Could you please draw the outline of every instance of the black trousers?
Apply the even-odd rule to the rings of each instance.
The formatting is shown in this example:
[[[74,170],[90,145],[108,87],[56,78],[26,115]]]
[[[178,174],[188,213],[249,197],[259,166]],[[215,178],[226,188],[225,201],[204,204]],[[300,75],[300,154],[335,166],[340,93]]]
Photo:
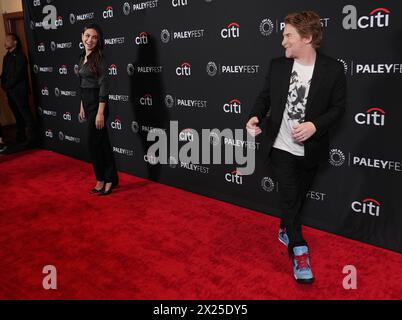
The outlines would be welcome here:
[[[29,107],[29,101],[27,96],[17,96],[17,93],[12,92],[8,92],[7,95],[9,105],[16,120],[17,131],[16,135],[17,141],[21,141],[26,140],[28,134],[29,140],[35,140],[36,136],[35,126],[34,119]]]
[[[105,181],[105,183],[111,182],[114,184],[118,184],[118,176],[113,151],[110,142],[107,130],[106,121],[108,117],[108,106],[106,105],[104,113],[105,125],[101,130],[97,129],[95,123],[99,105],[99,89],[91,89],[81,88],[81,97],[87,121],[87,137],[89,153],[91,158],[95,175],[98,181]]]
[[[288,152],[273,147],[270,156],[271,161],[278,184],[280,197],[280,207],[282,215],[281,228],[285,228],[289,239],[289,255],[293,254],[293,247],[301,245],[308,245],[304,239],[302,234],[301,213],[305,199],[317,171],[317,167],[309,168],[306,165],[304,156],[296,156]]]

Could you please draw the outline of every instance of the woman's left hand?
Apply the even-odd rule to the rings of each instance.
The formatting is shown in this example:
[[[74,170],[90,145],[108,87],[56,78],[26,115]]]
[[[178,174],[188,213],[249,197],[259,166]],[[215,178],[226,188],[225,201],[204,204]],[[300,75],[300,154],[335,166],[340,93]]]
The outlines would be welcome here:
[[[104,115],[99,113],[98,112],[95,120],[96,129],[97,128],[99,130],[103,128],[104,126]]]

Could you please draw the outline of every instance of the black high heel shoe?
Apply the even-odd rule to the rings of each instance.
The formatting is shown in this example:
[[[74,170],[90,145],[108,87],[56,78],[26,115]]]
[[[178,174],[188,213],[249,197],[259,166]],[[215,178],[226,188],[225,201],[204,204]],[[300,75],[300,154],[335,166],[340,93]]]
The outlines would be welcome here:
[[[106,196],[111,194],[112,193],[113,185],[113,183],[108,190],[105,190],[106,183],[105,182],[103,189],[103,191],[99,193],[99,196]]]
[[[94,188],[91,190],[91,194],[93,194],[103,192],[105,185],[105,183],[101,189],[98,189]]]

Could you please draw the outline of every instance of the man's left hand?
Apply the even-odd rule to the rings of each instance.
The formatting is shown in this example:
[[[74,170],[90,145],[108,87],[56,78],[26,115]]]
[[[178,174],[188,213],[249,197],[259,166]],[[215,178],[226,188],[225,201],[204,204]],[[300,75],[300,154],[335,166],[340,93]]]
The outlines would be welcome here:
[[[293,132],[293,138],[298,142],[303,142],[310,138],[316,131],[316,129],[315,125],[311,122],[304,122],[304,123],[297,125],[293,127],[294,131]]]

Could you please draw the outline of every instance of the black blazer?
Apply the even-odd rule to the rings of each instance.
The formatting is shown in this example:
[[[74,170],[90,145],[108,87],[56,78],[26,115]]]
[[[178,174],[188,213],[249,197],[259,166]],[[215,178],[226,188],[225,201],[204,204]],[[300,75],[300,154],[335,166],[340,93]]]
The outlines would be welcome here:
[[[317,56],[306,107],[305,122],[311,121],[317,129],[316,133],[304,142],[305,150],[305,159],[307,164],[312,167],[328,160],[329,152],[329,141],[328,132],[329,128],[339,120],[344,112],[346,107],[346,78],[342,64],[336,60],[328,57],[317,52]],[[272,60],[265,81],[263,89],[259,95],[251,112],[249,118],[256,116],[259,120],[259,125],[262,129],[262,133],[256,137],[256,142],[260,142],[261,148],[260,148],[264,161],[268,160],[269,154],[278,134],[281,124],[288,93],[291,73],[294,60],[283,57]]]
[[[24,94],[28,95],[30,89],[29,84],[28,71],[27,66],[28,68],[27,60],[22,50],[17,48],[13,52],[9,52],[4,56],[3,61],[3,65],[1,77],[1,84],[3,89],[9,93],[12,93],[17,95]]]

